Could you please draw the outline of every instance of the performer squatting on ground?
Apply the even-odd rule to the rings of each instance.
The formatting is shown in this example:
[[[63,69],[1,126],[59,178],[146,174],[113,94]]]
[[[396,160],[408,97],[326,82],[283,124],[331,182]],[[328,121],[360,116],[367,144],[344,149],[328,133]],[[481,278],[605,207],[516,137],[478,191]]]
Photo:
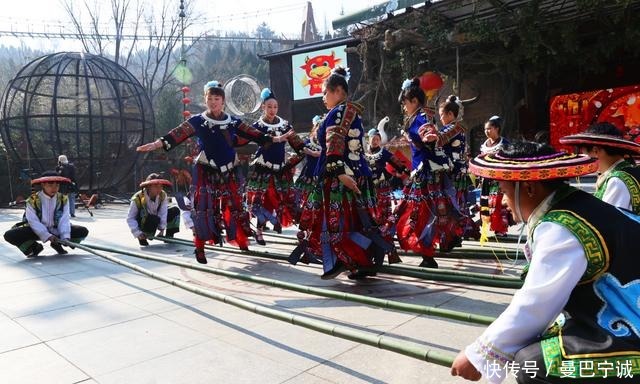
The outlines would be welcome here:
[[[88,234],[88,229],[82,226],[70,225],[69,201],[66,195],[59,192],[61,183],[71,183],[69,179],[58,175],[57,171],[46,171],[38,178],[31,181],[31,185],[41,185],[42,189],[32,194],[26,201],[25,211],[22,222],[16,224],[4,234],[5,240],[19,248],[26,257],[35,257],[45,248],[37,241],[39,240],[43,243],[49,241],[51,247],[59,254],[67,254],[59,240],[69,240],[76,243],[81,242]]]
[[[274,231],[281,233],[283,227],[290,227],[293,223],[296,209],[294,203],[294,193],[291,188],[293,183],[293,169],[295,165],[294,158],[289,163],[285,157],[285,141],[257,149],[250,173],[247,182],[246,197],[250,212],[257,220],[256,238],[263,241],[262,232],[268,220],[273,226]],[[272,137],[284,134],[293,130],[291,124],[277,115],[278,109],[278,103],[274,93],[268,88],[264,88],[261,93],[263,115],[252,126],[263,133]],[[302,157],[304,142],[296,133],[288,137],[288,144]]]
[[[481,187],[480,208],[480,215],[482,222],[482,228],[481,232],[485,237],[488,228],[497,235],[506,235],[509,226],[514,224],[511,212],[507,209],[506,204],[503,200],[503,193],[500,191],[498,182],[491,179],[482,178],[480,183]],[[484,131],[487,138],[480,148],[481,154],[496,153],[509,143],[501,134],[502,119],[498,116],[493,116],[485,122]]]
[[[149,246],[148,239],[154,237],[155,232],[158,231],[158,236],[162,236],[166,232],[166,237],[173,237],[175,233],[179,232],[180,212],[179,208],[176,206],[169,207],[169,198],[167,194],[163,189],[163,186],[173,186],[169,180],[163,179],[156,173],[152,173],[147,176],[145,181],[140,184],[141,189],[132,196],[127,215],[127,223],[134,237],[137,238],[141,246]]]
[[[375,219],[377,217],[374,186],[362,146],[363,132],[360,115],[362,109],[360,105],[347,101],[348,93],[348,73],[343,67],[336,67],[325,81],[323,101],[329,111],[322,121],[317,134],[322,153],[320,160],[319,181],[318,185],[310,194],[304,205],[300,221],[298,237],[301,243],[292,253],[293,262],[297,261],[300,254],[309,247],[313,254],[321,254],[324,268],[323,280],[333,278],[347,269],[351,271],[350,278],[364,278],[370,273],[359,269],[373,266],[372,259],[384,258],[384,253],[390,251],[392,246],[381,238]]]
[[[640,336],[638,326],[638,292],[640,282],[635,245],[640,228],[640,217],[623,211],[565,183],[564,179],[587,174],[596,170],[597,164],[587,156],[558,152],[549,146],[531,142],[518,142],[507,146],[496,154],[481,155],[470,162],[470,170],[477,175],[498,180],[516,220],[528,223],[528,234],[525,255],[530,263],[521,289],[517,291],[508,307],[484,332],[476,341],[459,353],[452,366],[451,373],[472,380],[478,380],[482,374],[490,383],[501,383],[508,374],[516,375],[518,383],[630,383],[616,376],[615,370],[625,363],[631,375],[640,373]]]
[[[388,221],[392,213],[392,207],[391,200],[393,192],[390,183],[391,175],[386,168],[387,164],[390,164],[396,172],[409,175],[410,171],[404,166],[402,162],[386,149],[381,146],[382,137],[378,129],[372,128],[368,133],[368,148],[365,155],[371,170],[373,182],[376,188],[376,198],[378,206],[377,212],[379,216],[376,219],[381,226]],[[390,264],[401,262],[395,247],[388,253],[388,260]],[[393,243],[393,238],[389,233],[384,237],[389,243]]]
[[[438,264],[433,257],[435,253],[435,244],[439,244],[440,248],[449,249],[460,235],[455,227],[457,223],[452,202],[455,194],[448,170],[453,167],[441,145],[435,145],[441,136],[429,121],[424,111],[425,95],[419,85],[419,78],[404,81],[398,100],[401,104],[406,118],[403,130],[410,144],[412,155],[412,170],[409,185],[405,186],[402,198],[383,228],[384,235],[395,232],[402,249],[414,252],[422,256],[421,267],[437,268]],[[451,193],[446,192],[447,187]]]
[[[198,262],[205,263],[204,245],[206,241],[222,242],[222,230],[226,233],[227,241],[237,244],[241,249],[248,250],[248,236],[255,235],[250,226],[248,213],[243,209],[242,200],[236,181],[236,174],[233,170],[236,153],[234,147],[242,138],[265,145],[286,141],[293,130],[281,136],[266,135],[238,119],[223,112],[225,95],[221,84],[217,81],[211,81],[204,85],[204,96],[207,110],[192,117],[156,141],[140,146],[136,149],[142,153],[162,148],[167,152],[193,135],[197,136],[200,147],[200,152],[195,160],[190,195],[193,206],[193,218],[196,235],[194,241],[196,246],[195,253]],[[265,241],[259,241],[263,246]]]
[[[577,146],[579,151],[596,159],[598,164],[598,175],[595,196],[612,205],[629,210],[640,215],[640,168],[636,166],[631,156],[638,156],[640,152],[640,144],[624,139],[620,131],[612,123],[604,122],[591,125],[584,133],[566,136],[560,139],[560,143]]]

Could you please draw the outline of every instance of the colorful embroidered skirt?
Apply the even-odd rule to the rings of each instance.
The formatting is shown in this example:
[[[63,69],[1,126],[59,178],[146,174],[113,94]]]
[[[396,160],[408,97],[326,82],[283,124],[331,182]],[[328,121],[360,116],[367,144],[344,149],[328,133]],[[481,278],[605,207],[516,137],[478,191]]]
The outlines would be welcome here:
[[[268,168],[257,165],[249,175],[247,182],[247,202],[250,211],[258,220],[259,224],[270,222],[274,225],[278,223],[283,227],[287,227],[293,225],[296,212],[296,208],[294,202],[295,197],[294,192],[291,187],[293,183],[291,172],[276,172]]]
[[[343,262],[347,268],[353,271],[359,268],[372,266],[375,259],[384,257],[385,253],[393,249],[393,245],[385,241],[382,237],[375,219],[378,215],[376,209],[375,189],[370,178],[362,176],[355,180],[361,192],[359,196],[350,191],[335,177],[328,178],[316,185],[304,203],[299,226],[300,230],[298,237],[312,255],[321,255],[325,271],[332,270],[337,259]]]
[[[222,243],[222,233],[225,232],[227,241],[244,249],[248,248],[248,236],[253,235],[249,223],[249,215],[243,208],[241,195],[240,195],[236,179],[236,173],[232,170],[222,173],[217,169],[201,164],[194,165],[191,191],[191,199],[193,203],[192,217],[197,240],[204,241],[211,241],[215,243]]]
[[[498,182],[494,180],[487,179],[483,179],[482,183],[481,204],[481,216],[484,221],[489,221],[490,229],[497,234],[506,234],[509,226],[515,224],[513,217],[504,200],[503,199],[504,195],[500,190]]]
[[[439,245],[439,249],[447,251],[458,244],[464,231],[462,225],[460,212],[455,208],[453,203],[456,198],[456,191],[448,175],[443,172],[431,172],[423,171],[415,174],[412,178],[412,183],[403,190],[403,198],[395,209],[393,214],[390,218],[387,225],[394,225],[398,240],[402,249],[414,252],[426,257],[433,257],[435,253],[435,245]]]

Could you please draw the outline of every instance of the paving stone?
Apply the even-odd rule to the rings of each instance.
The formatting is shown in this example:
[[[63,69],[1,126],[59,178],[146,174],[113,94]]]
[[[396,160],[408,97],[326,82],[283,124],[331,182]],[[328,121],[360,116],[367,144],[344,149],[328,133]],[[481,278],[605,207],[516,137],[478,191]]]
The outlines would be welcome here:
[[[90,378],[87,374],[83,372],[46,345],[44,343],[31,346],[0,354],[0,383],[23,384],[70,384],[80,382]]]

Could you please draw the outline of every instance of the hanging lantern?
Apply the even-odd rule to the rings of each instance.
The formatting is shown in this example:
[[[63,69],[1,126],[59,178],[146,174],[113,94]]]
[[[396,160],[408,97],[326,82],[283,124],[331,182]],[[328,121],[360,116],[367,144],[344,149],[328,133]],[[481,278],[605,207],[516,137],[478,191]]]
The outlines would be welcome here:
[[[187,104],[191,103],[191,99],[187,97],[185,97],[182,99],[182,103],[186,105]]]
[[[424,91],[425,95],[429,100],[436,95],[439,89],[443,86],[444,82],[442,78],[439,73],[428,71],[422,74],[419,78],[420,82],[420,88]]]
[[[187,110],[186,110],[182,112],[183,117],[186,118],[190,117],[191,116],[191,112]]]
[[[185,94],[190,92],[190,88],[187,86],[183,86],[181,89],[181,91]]]

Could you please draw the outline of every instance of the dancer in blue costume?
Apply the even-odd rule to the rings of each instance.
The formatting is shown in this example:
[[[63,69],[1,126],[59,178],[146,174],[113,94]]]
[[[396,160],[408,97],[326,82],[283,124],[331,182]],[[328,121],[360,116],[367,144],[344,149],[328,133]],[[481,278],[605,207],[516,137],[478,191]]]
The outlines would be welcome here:
[[[384,257],[384,253],[389,251],[392,245],[382,239],[375,220],[376,215],[375,191],[370,172],[362,147],[363,131],[360,115],[363,109],[360,105],[347,101],[348,93],[348,74],[344,68],[339,67],[334,69],[325,81],[323,101],[329,111],[319,127],[317,135],[322,151],[320,159],[319,184],[309,196],[304,206],[300,220],[298,237],[301,243],[292,254],[291,260],[295,263],[308,247],[313,254],[321,254],[324,268],[323,280],[333,278],[347,269],[351,271],[350,277],[356,279],[375,274],[365,269],[373,265],[373,259]]]
[[[322,152],[322,148],[318,142],[317,135],[317,131],[322,120],[321,116],[316,115],[312,120],[312,127],[308,136],[304,139],[305,151],[305,156],[299,160],[304,161],[300,174],[293,185],[294,197],[294,204],[296,208],[295,221],[299,221],[303,205],[311,192],[318,182],[317,174],[319,158]]]
[[[480,235],[479,226],[471,219],[470,209],[471,205],[475,205],[475,200],[468,199],[473,186],[467,171],[467,153],[465,132],[466,130],[462,123],[464,108],[461,100],[456,95],[450,95],[446,100],[440,104],[438,111],[442,127],[435,132],[438,137],[435,143],[436,147],[441,147],[449,159],[450,167],[448,171],[452,184],[452,188],[447,185],[446,190],[452,200],[454,209],[442,225],[447,226],[448,231],[456,234],[451,242],[444,242],[440,244],[440,250],[448,251],[457,246],[461,246],[462,237],[471,237],[479,239]]]
[[[297,160],[297,156],[287,160],[285,156],[285,141],[266,147],[259,147],[255,155],[251,171],[247,180],[246,198],[251,212],[257,219],[257,227],[256,234],[257,238],[262,239],[262,231],[265,227],[267,221],[271,222],[275,231],[281,233],[283,227],[290,227],[293,223],[296,209],[294,203],[294,196],[291,187],[293,180],[292,170]],[[267,135],[275,136],[284,134],[293,130],[291,124],[277,115],[278,109],[278,103],[274,94],[268,87],[261,92],[263,115],[252,126]],[[303,156],[304,142],[296,133],[288,137],[288,144],[296,151],[299,156]]]
[[[372,173],[372,177],[376,190],[376,199],[378,207],[377,211],[379,216],[376,219],[380,225],[384,225],[392,214],[392,206],[391,201],[393,192],[390,182],[392,174],[386,170],[387,163],[392,166],[396,173],[409,175],[410,171],[405,167],[401,161],[385,148],[381,146],[382,140],[380,132],[375,127],[368,131],[368,149],[365,155]],[[401,262],[399,257],[395,248],[388,253],[389,264]],[[393,236],[389,234],[384,238],[389,242],[393,243]]]
[[[450,229],[451,223],[456,223],[451,195],[446,189],[452,189],[449,171],[453,165],[439,143],[445,143],[446,134],[441,135],[429,121],[423,109],[425,102],[425,95],[420,87],[418,77],[403,83],[399,99],[406,117],[404,131],[411,145],[412,161],[411,183],[403,189],[403,197],[383,228],[383,234],[391,233],[395,230],[401,248],[415,252],[423,257],[420,267],[438,268],[438,264],[434,259],[436,243],[442,248],[449,248],[456,237],[456,232]]]
[[[155,141],[138,147],[138,152],[148,152],[162,148],[169,151],[190,137],[197,135],[200,151],[194,162],[190,199],[193,204],[193,218],[196,235],[194,241],[196,246],[195,255],[198,263],[207,263],[203,247],[206,241],[222,243],[222,230],[226,233],[227,241],[235,243],[242,249],[248,249],[248,236],[255,236],[255,232],[250,229],[248,212],[244,211],[234,169],[236,154],[234,146],[244,144],[244,140],[250,140],[263,145],[269,145],[286,141],[293,131],[277,136],[266,135],[262,132],[245,124],[239,119],[224,113],[225,94],[221,84],[217,81],[209,81],[204,87],[204,99],[207,106],[207,110],[190,118],[164,136]],[[264,241],[257,238],[258,244],[265,245]]]

